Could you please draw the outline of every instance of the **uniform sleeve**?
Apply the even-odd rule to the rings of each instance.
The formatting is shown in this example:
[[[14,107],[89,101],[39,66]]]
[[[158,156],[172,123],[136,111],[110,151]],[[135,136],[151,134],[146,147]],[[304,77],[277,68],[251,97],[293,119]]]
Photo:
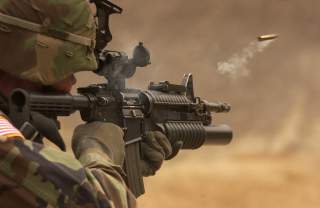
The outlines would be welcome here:
[[[136,207],[136,200],[134,196],[131,192],[127,187],[123,179],[124,178],[124,174],[121,168],[113,163],[111,159],[104,153],[99,151],[101,149],[89,149],[83,153],[79,159],[79,160],[86,169],[90,170],[91,175],[92,173],[93,182],[97,187],[101,188],[101,192],[105,193],[109,196],[107,197],[112,199],[116,206],[114,207]]]
[[[18,188],[22,186],[27,194],[16,193],[16,197],[29,197],[24,200],[29,200],[37,207],[45,207],[49,205],[56,207],[127,207],[136,207],[135,199],[126,186],[121,175],[121,169],[113,164],[111,160],[100,154],[90,150],[80,158],[81,162],[75,159],[73,155],[62,151],[25,140],[19,131],[12,126],[3,116],[0,116],[0,147],[0,182],[2,186],[5,181],[16,184]]]

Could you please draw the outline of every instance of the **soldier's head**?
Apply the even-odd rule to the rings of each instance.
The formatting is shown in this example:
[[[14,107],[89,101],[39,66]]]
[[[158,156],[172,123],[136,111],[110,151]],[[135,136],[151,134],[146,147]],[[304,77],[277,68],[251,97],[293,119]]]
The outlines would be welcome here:
[[[96,21],[89,1],[85,0],[2,0],[0,3],[0,70],[14,77],[42,86],[54,86],[58,89],[66,91],[75,83],[74,73],[81,71],[92,71],[97,69],[97,61],[95,56],[96,30]]]

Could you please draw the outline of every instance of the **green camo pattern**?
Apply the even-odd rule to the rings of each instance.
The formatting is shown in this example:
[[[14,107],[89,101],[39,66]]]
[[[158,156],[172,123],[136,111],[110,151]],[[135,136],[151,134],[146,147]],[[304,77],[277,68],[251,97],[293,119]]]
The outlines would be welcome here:
[[[96,59],[94,53],[94,44],[90,47],[67,41],[47,35],[37,33],[0,22],[0,70],[2,70],[24,79],[44,85],[50,85],[67,77],[75,72],[95,70],[97,67]],[[87,0],[0,0],[0,12],[4,14],[43,25],[48,30],[62,31],[71,33],[91,39],[94,42],[96,35],[96,24],[89,4]]]
[[[135,200],[133,196],[127,188],[121,176],[110,160],[98,156],[87,167],[83,167],[81,163],[70,154],[48,147],[17,138],[15,139],[0,138],[0,203],[5,207],[78,207],[92,208],[95,207],[101,208],[114,207],[135,207]],[[96,157],[91,155],[92,158]]]

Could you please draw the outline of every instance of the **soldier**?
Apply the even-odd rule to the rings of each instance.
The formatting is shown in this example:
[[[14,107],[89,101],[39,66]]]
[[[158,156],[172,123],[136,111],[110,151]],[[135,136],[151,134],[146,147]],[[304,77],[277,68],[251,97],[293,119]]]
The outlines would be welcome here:
[[[123,179],[123,173],[121,169],[124,158],[123,132],[118,126],[108,123],[94,122],[78,126],[75,130],[72,140],[72,147],[74,155],[40,144],[26,140],[22,134],[11,124],[6,111],[5,105],[1,105],[0,115],[0,201],[2,207],[136,207],[136,202],[134,197],[127,188]],[[96,70],[97,66],[94,49],[96,25],[88,2],[83,0],[0,0],[0,88],[1,94],[0,98],[5,103],[7,97],[14,88],[21,88],[44,93],[48,91],[69,92],[76,81],[73,74],[79,71],[89,70]],[[172,148],[167,138],[159,132],[148,132],[142,150],[145,160],[141,162],[144,176],[154,175],[161,165],[164,159],[171,154]]]

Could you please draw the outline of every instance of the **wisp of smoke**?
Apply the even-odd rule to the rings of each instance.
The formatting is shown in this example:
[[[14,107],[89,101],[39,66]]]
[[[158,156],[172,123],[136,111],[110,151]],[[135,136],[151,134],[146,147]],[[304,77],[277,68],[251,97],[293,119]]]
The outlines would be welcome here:
[[[233,77],[242,76],[248,76],[250,71],[247,67],[248,64],[250,60],[254,58],[256,54],[263,52],[274,40],[268,40],[266,41],[253,41],[248,44],[240,53],[237,53],[231,56],[231,58],[224,62],[219,62],[217,65],[217,70],[220,74],[224,74],[229,75]]]

